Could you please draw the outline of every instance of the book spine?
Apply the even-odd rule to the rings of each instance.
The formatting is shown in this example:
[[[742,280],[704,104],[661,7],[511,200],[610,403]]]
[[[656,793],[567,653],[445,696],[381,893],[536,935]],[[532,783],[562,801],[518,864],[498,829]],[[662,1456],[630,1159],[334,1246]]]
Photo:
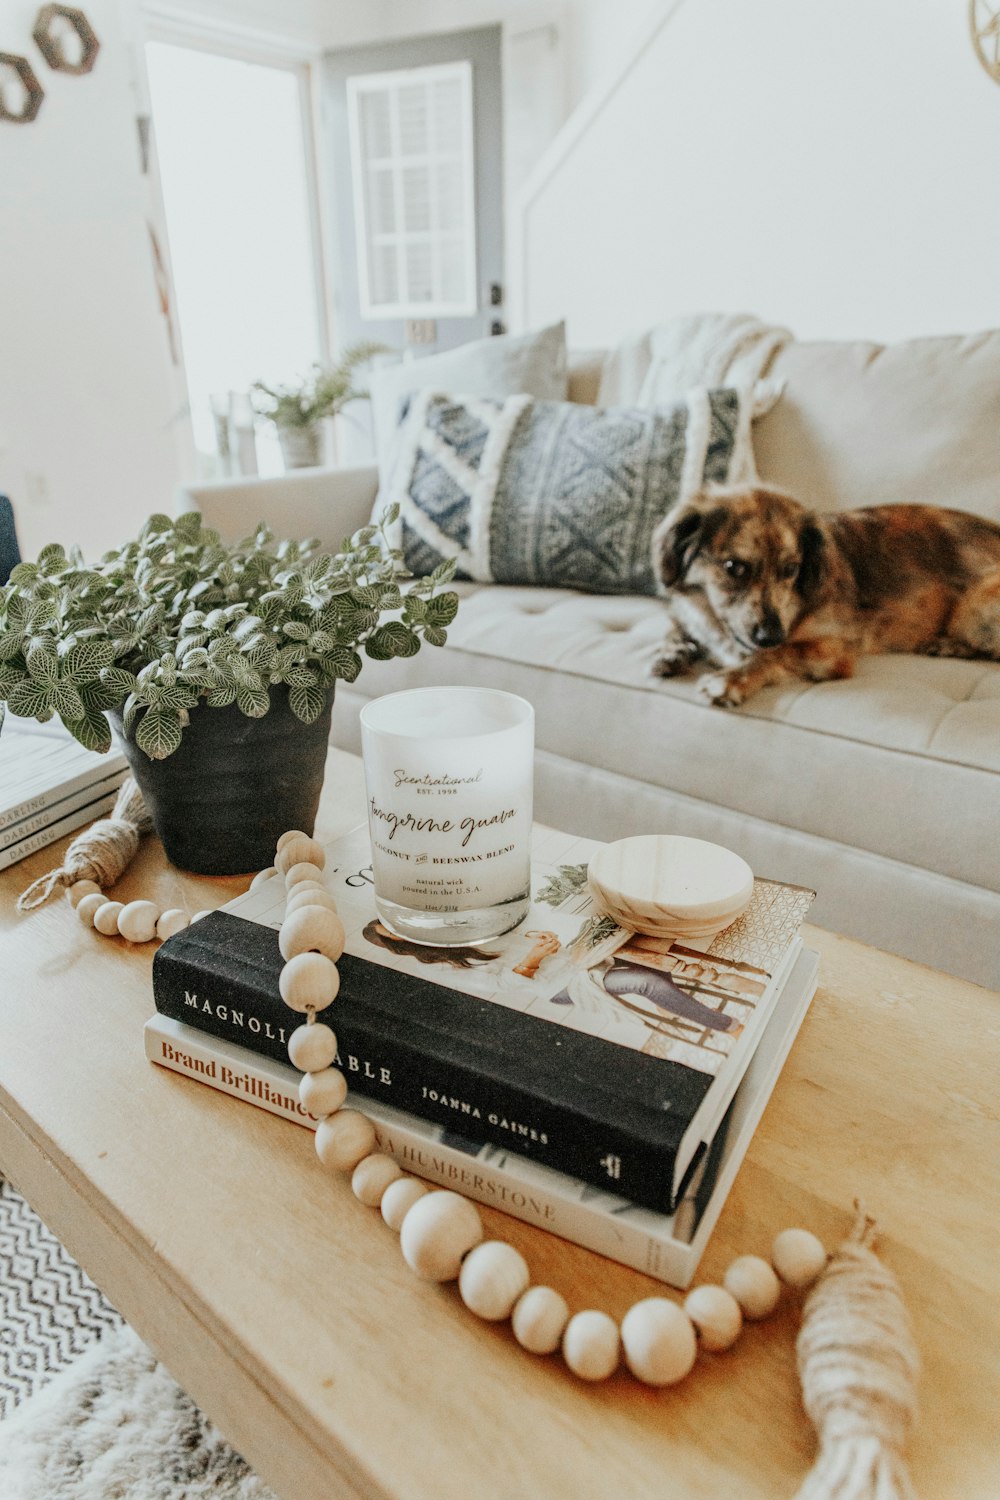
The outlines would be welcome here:
[[[458,1147],[431,1139],[428,1127],[393,1110],[381,1112],[370,1100],[348,1096],[347,1104],[365,1110],[375,1125],[379,1150],[393,1157],[409,1172],[439,1186],[459,1191],[472,1199],[675,1286],[686,1287],[693,1271],[692,1252],[687,1241],[673,1237],[680,1220],[695,1218],[694,1202],[685,1200],[675,1217],[663,1217],[656,1230],[631,1222],[620,1210],[628,1208],[620,1200],[594,1195],[599,1201],[588,1202],[580,1182],[546,1170],[544,1183],[523,1174],[518,1158],[504,1154],[500,1160],[487,1161]],[[294,1069],[215,1040],[180,1023],[159,1023],[155,1017],[145,1027],[145,1050],[150,1061],[313,1131],[318,1124],[298,1102],[298,1078]]]
[[[0,871],[11,866],[85,824],[103,816],[113,808],[117,796],[113,791],[95,802],[86,804],[12,846],[0,851]]]
[[[677,1147],[644,1141],[622,1126],[594,1125],[573,1109],[505,1081],[494,1081],[470,1064],[450,1058],[445,1062],[420,1050],[420,1027],[407,1036],[376,1034],[355,1019],[334,1024],[338,1037],[338,1062],[354,1091],[441,1126],[463,1131],[665,1215],[675,1204],[674,1173]],[[276,995],[229,978],[224,1005],[210,996],[213,977],[190,961],[176,959],[168,943],[156,953],[153,965],[154,1000],[158,1013],[240,1045],[280,1063],[285,1061],[288,1037],[297,1023]]]
[[[109,796],[115,792],[124,778],[124,773],[118,772],[109,777],[102,777],[71,793],[54,797],[32,815],[15,822],[10,822],[0,832],[0,853],[5,852],[23,840],[70,815],[81,807],[87,807],[102,796]]]
[[[55,808],[75,794],[90,792],[93,796],[101,788],[101,784],[113,776],[117,787],[127,774],[127,766],[120,766],[111,770],[104,764],[89,766],[66,780],[23,799],[15,805],[0,812],[0,836],[6,844],[16,825]]]

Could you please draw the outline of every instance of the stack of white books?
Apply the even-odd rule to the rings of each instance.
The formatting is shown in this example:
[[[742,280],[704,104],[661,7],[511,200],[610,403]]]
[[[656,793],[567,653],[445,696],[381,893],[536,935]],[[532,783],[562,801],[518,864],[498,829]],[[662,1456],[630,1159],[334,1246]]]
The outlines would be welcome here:
[[[104,755],[86,749],[76,741],[56,718],[46,723],[14,717],[8,711],[0,731],[0,869],[6,868],[85,824],[105,815],[113,808],[118,788],[129,770],[124,755],[116,749]]]

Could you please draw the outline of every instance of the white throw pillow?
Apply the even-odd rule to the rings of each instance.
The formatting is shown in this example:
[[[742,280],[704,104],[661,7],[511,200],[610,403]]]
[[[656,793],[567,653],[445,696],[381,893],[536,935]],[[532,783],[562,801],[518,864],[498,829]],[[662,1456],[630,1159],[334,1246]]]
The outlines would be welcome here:
[[[521,393],[540,399],[563,401],[567,395],[567,372],[565,324],[561,322],[536,332],[491,337],[436,354],[375,370],[369,382],[374,423],[376,452],[383,480],[403,402],[407,395],[429,388],[438,392],[500,399]]]

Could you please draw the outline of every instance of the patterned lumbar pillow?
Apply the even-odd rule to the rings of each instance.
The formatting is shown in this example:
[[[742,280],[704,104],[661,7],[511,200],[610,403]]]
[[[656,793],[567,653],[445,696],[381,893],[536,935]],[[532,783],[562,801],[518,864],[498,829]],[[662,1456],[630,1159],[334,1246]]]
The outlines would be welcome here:
[[[605,409],[520,396],[497,399],[447,396],[426,390],[413,396],[401,421],[387,485],[380,494],[376,512],[397,501],[401,510],[392,535],[413,575],[425,576],[446,558],[458,557],[458,577],[494,583],[563,586],[604,593],[656,593],[651,557],[651,533],[666,511],[705,482],[744,479],[750,474],[748,397],[730,389],[694,392],[673,410]]]

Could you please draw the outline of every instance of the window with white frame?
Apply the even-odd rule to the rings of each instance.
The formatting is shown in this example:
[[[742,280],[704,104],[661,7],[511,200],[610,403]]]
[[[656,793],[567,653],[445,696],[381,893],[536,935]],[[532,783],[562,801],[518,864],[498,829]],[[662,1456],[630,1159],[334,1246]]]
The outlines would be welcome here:
[[[477,311],[474,154],[471,63],[462,62],[347,78],[347,85],[361,313],[370,318],[471,316]]]

